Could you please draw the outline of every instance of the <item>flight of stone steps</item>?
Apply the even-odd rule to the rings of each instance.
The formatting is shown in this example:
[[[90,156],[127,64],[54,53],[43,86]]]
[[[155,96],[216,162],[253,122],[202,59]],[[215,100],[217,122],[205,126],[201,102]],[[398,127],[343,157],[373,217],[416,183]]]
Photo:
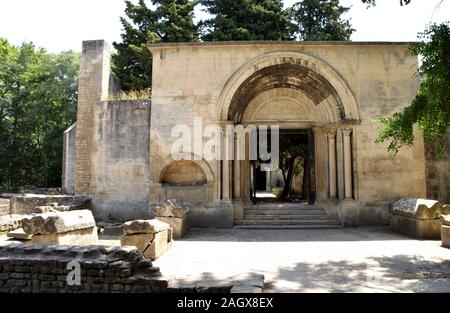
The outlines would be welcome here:
[[[276,229],[280,228],[295,229],[311,229],[334,228],[340,227],[340,222],[336,219],[330,219],[327,215],[325,209],[321,207],[312,205],[308,205],[304,203],[263,203],[245,208],[244,213],[244,219],[235,221],[235,227],[238,228],[253,229],[266,228]]]

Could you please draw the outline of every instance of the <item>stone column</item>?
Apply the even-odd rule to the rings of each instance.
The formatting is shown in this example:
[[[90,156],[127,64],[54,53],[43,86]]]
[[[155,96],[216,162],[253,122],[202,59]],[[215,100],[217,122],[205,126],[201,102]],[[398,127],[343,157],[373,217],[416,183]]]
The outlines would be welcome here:
[[[336,130],[333,129],[328,132],[328,148],[329,170],[329,197],[332,198],[336,198],[337,194],[337,185],[336,180],[337,182],[336,153]]]
[[[351,152],[352,154],[351,147],[351,137],[352,129],[342,129],[343,136],[344,168],[344,174],[345,196],[345,200],[353,198],[352,175],[352,159]]]
[[[234,150],[233,171],[233,197],[236,198],[240,198],[241,196],[240,191],[241,187],[240,182],[240,166],[241,160],[239,160],[238,155],[238,143],[236,137],[234,140],[234,144],[235,148]]]
[[[231,188],[230,174],[231,168],[230,163],[232,158],[233,150],[233,141],[231,136],[227,136],[226,128],[230,123],[225,122],[221,124],[221,142],[222,150],[221,148],[222,153],[221,157],[222,161],[222,200],[231,200]]]

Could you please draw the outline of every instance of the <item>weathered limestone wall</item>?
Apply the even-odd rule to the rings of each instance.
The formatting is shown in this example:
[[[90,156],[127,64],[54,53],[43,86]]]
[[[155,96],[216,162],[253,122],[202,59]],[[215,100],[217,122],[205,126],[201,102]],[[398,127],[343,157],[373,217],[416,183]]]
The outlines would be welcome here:
[[[62,173],[62,184],[63,192],[71,194],[75,193],[75,184],[76,162],[76,123],[75,123],[65,131],[63,135],[63,159],[62,166],[63,164]]]
[[[444,152],[442,156],[437,155],[427,143],[425,146],[426,164],[427,186],[427,198],[437,200],[443,203],[450,204],[450,128],[448,128]]]
[[[10,213],[10,201],[11,200],[7,199],[0,198],[0,216],[9,215]]]
[[[195,117],[202,117],[204,125],[211,124],[218,120],[218,100],[226,84],[234,73],[251,60],[272,52],[296,52],[312,56],[328,64],[346,83],[354,96],[359,109],[360,123],[352,126],[353,179],[354,197],[358,204],[352,213],[357,222],[366,223],[384,224],[389,222],[388,203],[402,197],[426,197],[424,145],[422,138],[418,136],[415,145],[409,149],[403,149],[394,160],[390,160],[385,145],[373,143],[381,127],[377,121],[378,117],[389,115],[410,104],[416,93],[419,81],[414,76],[417,69],[417,58],[409,54],[407,44],[398,43],[382,44],[342,44],[337,43],[323,44],[281,43],[261,44],[253,43],[228,43],[181,45],[155,45],[150,47],[154,55],[152,97],[152,143],[150,177],[150,202],[158,200],[158,188],[151,188],[159,183],[155,178],[159,177],[162,163],[169,158],[170,148],[175,139],[169,135],[173,125],[180,124],[191,126]],[[220,168],[218,162],[207,162],[214,176],[214,190],[219,190]],[[343,159],[338,159],[338,175],[342,176]],[[338,182],[338,194],[343,198],[343,182]],[[338,132],[337,144],[342,144],[342,133]],[[213,201],[217,201],[220,195],[216,191]],[[214,209],[210,209],[209,213],[214,214]]]
[[[80,74],[78,108],[78,120],[76,130],[76,171],[75,194],[80,195],[89,195],[92,199],[93,209],[97,219],[128,220],[138,218],[144,218],[148,216],[148,177],[150,117],[150,101],[143,100],[123,101],[107,101],[118,89],[120,84],[110,70],[110,63],[111,47],[103,41],[84,41],[80,64]]]
[[[92,158],[92,181],[91,194],[93,202],[94,211],[98,218],[105,219],[105,218],[123,220],[123,221],[148,217],[148,169],[149,159],[150,101],[146,100],[134,100],[132,101],[104,101],[98,104],[96,110],[94,131],[96,135],[93,143],[98,149]]]
[[[115,292],[155,292],[159,293],[167,291],[168,281],[161,278],[159,268],[153,267],[152,262],[142,257],[141,253],[134,247],[82,246],[56,246],[11,244],[0,248],[0,293],[58,293]],[[75,264],[80,265],[80,285],[71,286],[67,282],[68,274],[75,269]]]

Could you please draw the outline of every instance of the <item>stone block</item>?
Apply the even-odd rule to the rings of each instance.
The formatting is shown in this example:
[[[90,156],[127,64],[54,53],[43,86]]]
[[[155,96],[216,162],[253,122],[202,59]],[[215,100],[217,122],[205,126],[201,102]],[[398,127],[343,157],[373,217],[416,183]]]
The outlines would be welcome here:
[[[169,224],[172,229],[173,234],[173,238],[178,239],[184,237],[188,231],[190,227],[190,219],[189,215],[184,215],[184,216],[180,218],[176,217],[157,217],[157,219],[163,222]]]
[[[155,235],[153,234],[134,234],[130,235],[125,235],[121,237],[121,245],[124,246],[135,246],[141,252],[146,250],[151,244],[155,237]]]
[[[74,245],[81,246],[98,245],[97,227],[91,227],[89,228],[82,229],[61,233],[57,233],[38,235],[33,235],[31,240],[24,242],[27,243],[34,244],[57,245]]]
[[[166,230],[171,227],[166,223],[154,219],[152,220],[139,220],[131,221],[127,222],[122,225],[123,235],[141,234],[151,234],[159,232]]]
[[[189,209],[182,201],[175,199],[170,199],[166,201],[165,201],[163,205],[160,207],[156,207],[155,212],[155,216],[160,217],[174,217],[181,218],[189,213]]]
[[[146,251],[143,252],[143,256],[147,258],[152,260],[156,260],[158,258],[167,251],[171,244],[170,231],[166,230],[155,234],[155,237],[153,241]]]
[[[79,211],[57,212],[51,212],[27,217],[22,220],[22,227],[25,233],[34,235],[38,234],[45,235],[43,234],[65,233],[71,231],[95,227],[96,226],[94,218],[91,211],[87,210],[77,210]]]
[[[420,239],[440,239],[441,235],[441,223],[439,219],[417,219],[412,217],[408,217],[399,215],[393,215],[392,220],[391,226],[395,231]]]
[[[358,226],[359,224],[359,209],[356,201],[352,200],[344,200],[339,203],[339,204],[338,212],[339,218],[343,226],[347,227],[351,227]]]
[[[442,246],[446,248],[450,248],[450,226],[446,225],[442,225],[441,228],[441,234]]]
[[[135,246],[142,254],[146,258],[152,260],[159,258],[162,254],[166,252],[170,245],[172,241],[172,231],[170,228],[157,233],[149,234],[138,234],[126,235],[122,236],[121,241],[121,246]]]

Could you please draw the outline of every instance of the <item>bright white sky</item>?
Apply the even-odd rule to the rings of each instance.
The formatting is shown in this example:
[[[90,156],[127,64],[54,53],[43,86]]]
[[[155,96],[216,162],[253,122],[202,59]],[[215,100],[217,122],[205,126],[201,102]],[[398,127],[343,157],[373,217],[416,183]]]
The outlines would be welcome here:
[[[57,52],[70,49],[80,51],[82,40],[99,39],[104,39],[111,42],[120,40],[121,26],[119,19],[123,14],[125,5],[123,0],[0,0],[0,36],[5,37],[12,43],[17,45],[24,41],[33,41],[36,45],[46,48],[51,52]],[[442,0],[412,0],[410,5],[401,7],[398,0],[377,0],[377,6],[369,9],[358,0],[341,0],[342,5],[353,6],[349,14],[352,20],[353,27],[357,30],[352,37],[352,41],[415,41],[419,32],[431,21],[436,22],[450,20],[450,0],[446,0],[435,10],[436,6]],[[296,0],[285,0],[285,5],[290,7]],[[206,16],[204,12],[197,12],[197,17],[202,19]]]

